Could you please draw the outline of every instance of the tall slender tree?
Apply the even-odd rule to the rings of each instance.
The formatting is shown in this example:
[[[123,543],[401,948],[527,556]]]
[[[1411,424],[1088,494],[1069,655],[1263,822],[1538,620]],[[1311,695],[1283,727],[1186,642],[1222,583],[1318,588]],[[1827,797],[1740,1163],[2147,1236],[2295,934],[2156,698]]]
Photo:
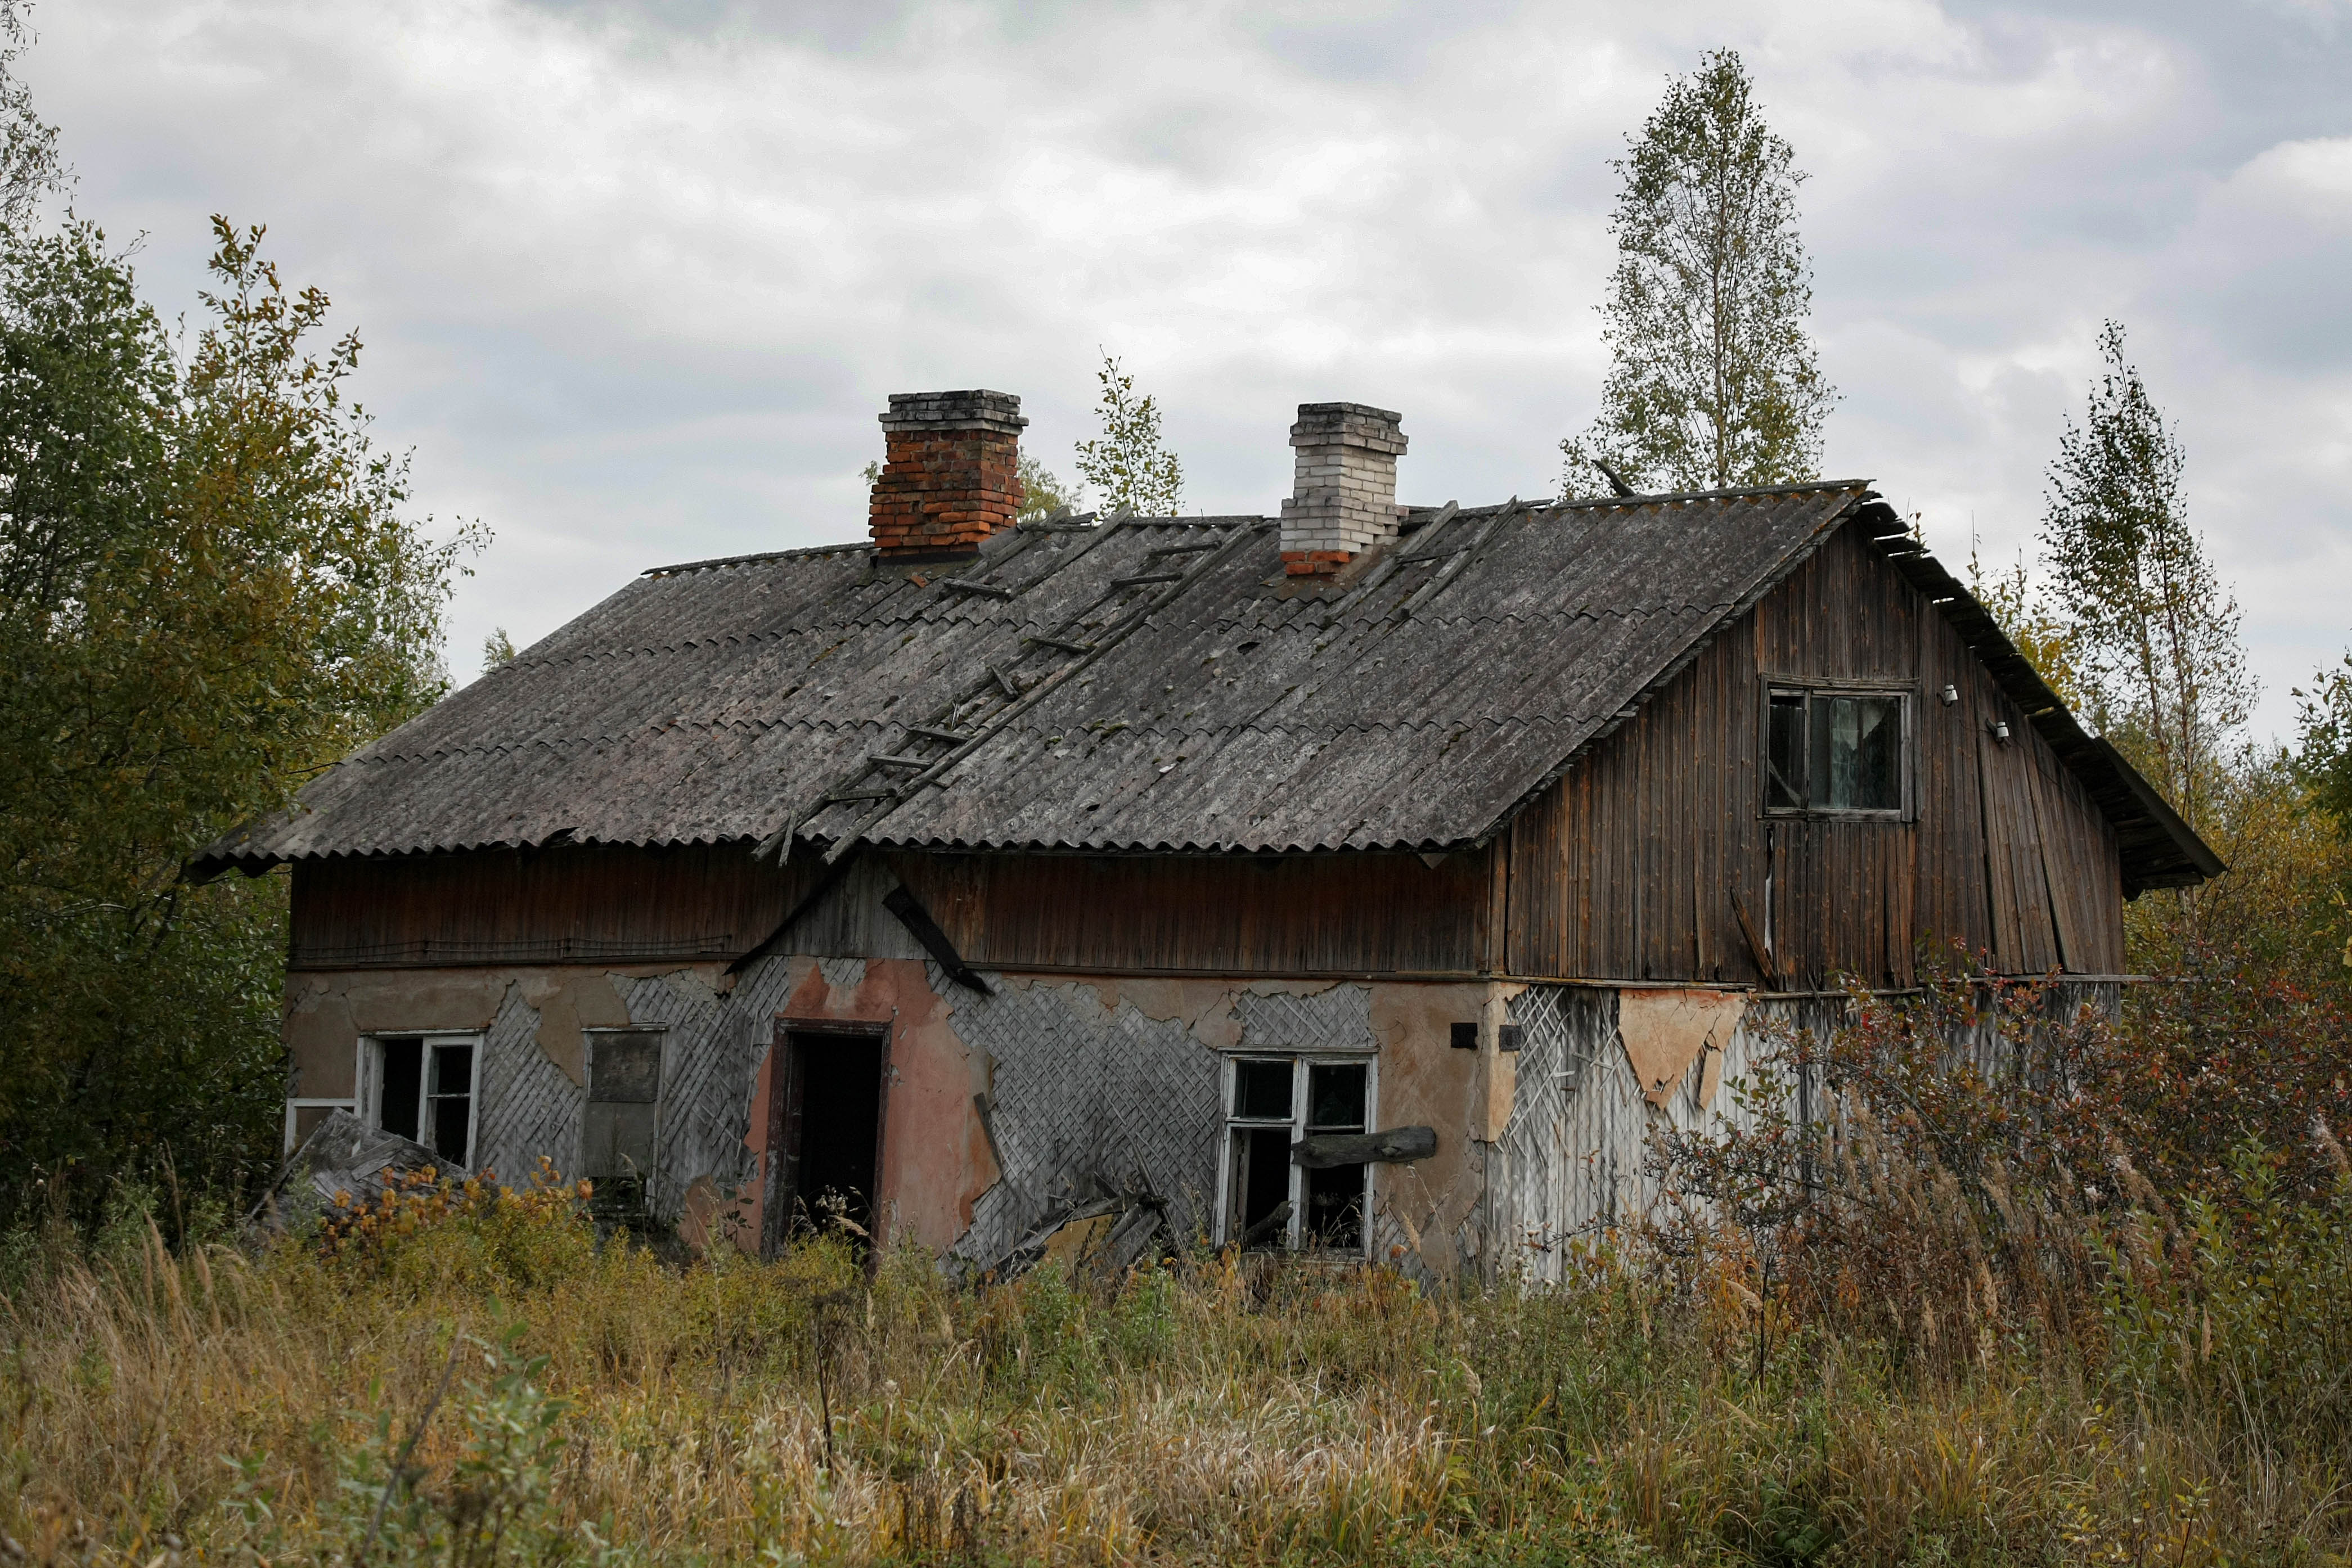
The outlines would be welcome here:
[[[2184,448],[2126,356],[2124,326],[2110,319],[2098,336],[2102,367],[2080,424],[2069,418],[2049,473],[2042,545],[2093,719],[2192,824],[2201,828],[2211,815],[2235,744],[2251,713],[2257,690],[2240,640],[2240,611],[2186,519]]]
[[[1806,324],[1811,304],[1810,267],[1797,228],[1797,191],[1802,181],[1789,143],[1769,128],[1738,54],[1727,49],[1706,53],[1697,71],[1672,80],[1664,99],[1613,166],[1622,180],[1611,224],[1621,255],[1601,312],[1612,357],[1600,413],[1583,434],[1563,441],[1565,495],[1608,494],[1602,465],[1635,489],[1693,490],[1794,482],[1815,476],[1822,423],[1837,394],[1821,376]]]
[[[1108,515],[1166,516],[1175,513],[1181,499],[1181,476],[1180,458],[1161,445],[1160,409],[1151,394],[1137,395],[1133,381],[1115,357],[1105,351],[1098,373],[1100,436],[1076,444],[1076,469],[1082,481],[1101,492],[1103,510]]]

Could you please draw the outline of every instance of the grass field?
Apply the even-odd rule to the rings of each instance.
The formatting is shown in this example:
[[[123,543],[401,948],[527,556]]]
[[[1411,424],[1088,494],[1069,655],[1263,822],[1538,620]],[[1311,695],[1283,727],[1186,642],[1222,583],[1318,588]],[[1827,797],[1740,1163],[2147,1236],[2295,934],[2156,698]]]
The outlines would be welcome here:
[[[562,1187],[415,1197],[344,1242],[168,1249],[132,1209],[91,1248],[18,1238],[6,1262],[0,1552],[44,1563],[943,1562],[1021,1563],[2324,1563],[2352,1545],[2343,1505],[2347,1207],[2262,1198],[2234,1229],[2186,1223],[2173,1250],[2203,1258],[2194,1293],[2158,1249],[2063,1341],[1992,1311],[1907,1337],[1832,1326],[1761,1300],[1752,1264],[1735,1249],[1675,1265],[1597,1260],[1558,1292],[1426,1290],[1384,1271],[1202,1254],[1110,1279],[1044,1270],[1002,1287],[951,1287],[919,1255],[891,1255],[867,1274],[840,1247],[814,1242],[768,1264],[721,1256],[681,1266],[625,1240],[602,1242]]]

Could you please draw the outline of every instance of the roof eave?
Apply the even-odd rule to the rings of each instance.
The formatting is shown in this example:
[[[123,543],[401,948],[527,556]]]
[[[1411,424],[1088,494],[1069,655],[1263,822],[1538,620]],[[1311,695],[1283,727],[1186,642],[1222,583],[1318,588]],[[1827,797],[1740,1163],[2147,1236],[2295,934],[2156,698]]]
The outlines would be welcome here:
[[[2074,774],[2117,836],[2121,876],[2127,898],[2149,888],[2193,886],[2226,872],[2227,866],[2106,739],[2088,733],[1969,588],[1915,540],[1894,508],[1880,502],[1855,514],[1879,554],[1939,611],[2005,695],[2016,704],[2063,765]]]

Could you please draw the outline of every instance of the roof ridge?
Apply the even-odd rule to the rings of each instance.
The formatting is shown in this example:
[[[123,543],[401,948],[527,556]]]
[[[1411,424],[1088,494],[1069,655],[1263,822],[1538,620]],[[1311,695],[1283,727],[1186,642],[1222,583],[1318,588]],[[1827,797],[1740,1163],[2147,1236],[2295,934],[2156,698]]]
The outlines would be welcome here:
[[[871,540],[805,547],[703,559],[645,569],[637,575],[643,579],[771,561],[853,552],[869,552],[873,548]]]
[[[1870,489],[1873,479],[1857,479],[1805,481],[1776,486],[1739,486],[1702,490],[1578,498],[1528,504],[1534,511],[1639,507],[1661,503],[1714,499],[1732,499]]]

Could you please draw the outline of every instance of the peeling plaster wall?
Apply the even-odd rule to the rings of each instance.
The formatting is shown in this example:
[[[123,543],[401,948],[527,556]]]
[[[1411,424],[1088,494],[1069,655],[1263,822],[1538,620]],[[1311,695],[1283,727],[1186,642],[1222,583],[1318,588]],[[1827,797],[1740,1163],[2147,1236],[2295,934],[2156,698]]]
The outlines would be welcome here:
[[[564,1173],[577,1169],[585,1089],[585,1030],[657,1025],[667,1033],[650,1201],[665,1216],[680,1212],[688,1187],[702,1179],[719,1191],[749,1183],[757,1170],[746,1139],[754,1075],[769,1042],[764,1022],[780,1000],[791,966],[772,959],[735,981],[716,966],[649,965],[618,968],[552,967],[304,972],[289,977],[285,1034],[294,1067],[294,1095],[323,1098],[352,1095],[359,1040],[366,1035],[435,1030],[480,1031],[484,1035],[474,1161],[519,1182],[545,1156]]]
[[[356,1040],[371,1031],[479,1030],[484,1036],[479,1159],[517,1180],[544,1156],[569,1172],[579,1159],[584,1029],[656,1025],[667,1030],[651,1204],[699,1244],[730,1210],[741,1245],[762,1235],[774,1044],[798,1022],[882,1025],[888,1041],[879,1239],[914,1241],[944,1260],[985,1267],[1071,1205],[1118,1191],[1152,1195],[1180,1239],[1210,1234],[1223,1126],[1221,1060],[1235,1051],[1361,1055],[1378,1063],[1376,1125],[1435,1128],[1433,1158],[1374,1168],[1371,1256],[1423,1278],[1469,1270],[1554,1281],[1566,1249],[1645,1208],[1657,1196],[1644,1160],[1656,1133],[1718,1128],[1741,1113],[1727,1085],[1748,1074],[1780,1030],[1834,1027],[1843,998],[1750,1000],[1738,992],[1481,983],[1244,981],[989,974],[989,997],[957,984],[927,958],[790,955],[764,958],[732,978],[714,966],[366,971],[295,976],[285,1020],[300,1095],[349,1094]],[[2062,987],[2053,1009],[2111,1000],[2112,987]],[[1477,1019],[1478,1051],[1452,1049],[1452,1026]],[[1520,1026],[1519,1051],[1496,1049],[1502,1023]],[[1800,1117],[1816,1114],[1809,1084],[1798,1084]]]
[[[1532,986],[1514,990],[1507,1003],[1510,1019],[1523,1029],[1507,1118],[1487,1156],[1484,1229],[1494,1244],[1489,1270],[1556,1282],[1566,1249],[1646,1210],[1659,1194],[1646,1158],[1658,1134],[1717,1132],[1754,1122],[1752,1114],[1726,1086],[1753,1076],[1762,1054],[1800,1030],[1822,1037],[1843,1022],[1844,997],[1750,998],[1721,990]],[[2086,1004],[2113,1010],[2119,988],[2110,982],[2069,982],[2053,986],[2045,1005],[2055,1019]],[[1831,1114],[1818,1084],[1801,1075],[1792,1084],[1800,1122]],[[1988,1021],[1976,1035],[1954,1040],[1989,1069],[2002,1050]]]
[[[1747,1074],[1776,1026],[1822,1027],[1843,1010],[1843,1000],[1749,1002],[1738,992],[1530,986],[1508,998],[1509,1018],[1522,1031],[1507,1119],[1490,1153],[1484,1230],[1492,1239],[1491,1271],[1556,1282],[1567,1249],[1646,1209],[1656,1193],[1644,1160],[1654,1133],[1717,1128],[1737,1109],[1722,1084]]]
[[[992,977],[992,997],[954,984],[930,959],[793,955],[764,958],[732,978],[714,966],[359,971],[295,976],[285,1023],[300,1095],[349,1094],[357,1040],[364,1034],[457,1029],[485,1033],[477,1160],[519,1180],[543,1156],[565,1172],[577,1167],[585,1092],[583,1029],[660,1025],[667,1032],[651,1205],[701,1241],[719,1213],[731,1210],[745,1241],[762,1234],[773,1043],[797,1023],[859,1021],[887,1026],[889,1047],[882,1176],[882,1233],[973,1264],[993,1260],[1069,1203],[1122,1188],[1157,1196],[1179,1238],[1209,1233],[1223,1115],[1220,1094],[1222,1053],[1234,1051],[1357,1052],[1380,1062],[1378,1124],[1436,1127],[1438,1154],[1416,1166],[1376,1169],[1374,1232],[1386,1256],[1443,1273],[1469,1252],[1449,1239],[1423,1257],[1423,1239],[1450,1238],[1476,1206],[1479,1054],[1449,1049],[1451,1024],[1476,1015],[1491,987],[1451,985]]]

